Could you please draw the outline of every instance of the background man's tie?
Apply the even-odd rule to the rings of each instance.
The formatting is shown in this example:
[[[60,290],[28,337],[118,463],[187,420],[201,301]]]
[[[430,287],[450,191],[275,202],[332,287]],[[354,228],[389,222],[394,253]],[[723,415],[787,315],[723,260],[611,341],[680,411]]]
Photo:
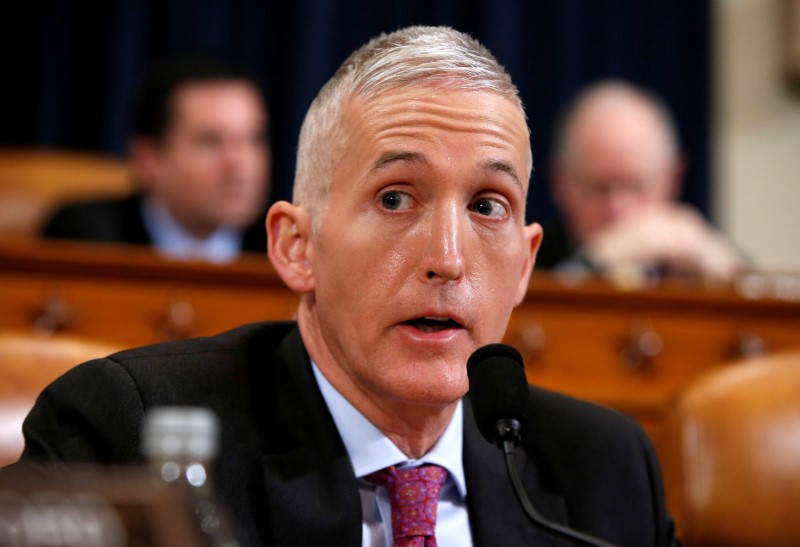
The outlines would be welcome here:
[[[436,547],[435,529],[438,499],[441,488],[447,477],[447,470],[435,465],[424,465],[416,468],[396,469],[394,465],[364,477],[367,481],[386,488],[390,499],[393,538],[395,547]]]

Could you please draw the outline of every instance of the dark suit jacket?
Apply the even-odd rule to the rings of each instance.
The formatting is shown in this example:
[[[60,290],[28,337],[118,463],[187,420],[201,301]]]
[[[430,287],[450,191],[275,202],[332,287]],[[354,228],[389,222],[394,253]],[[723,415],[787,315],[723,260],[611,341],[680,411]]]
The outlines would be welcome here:
[[[139,439],[145,411],[155,405],[197,405],[211,408],[221,418],[221,453],[213,473],[219,493],[238,521],[246,544],[292,546],[360,546],[361,510],[357,483],[346,450],[315,381],[299,332],[293,323],[250,324],[217,336],[162,344],[127,351],[80,365],[56,381],[44,391],[22,427],[27,441],[22,460],[141,462]],[[531,392],[532,427],[517,455],[521,476],[534,505],[544,516],[626,546],[667,545],[672,542],[672,523],[665,510],[658,464],[647,439],[635,423],[614,412],[534,387]],[[480,436],[467,402],[465,408],[463,461],[467,480],[469,516],[476,546],[567,545],[530,525],[508,482],[501,452]]]
[[[537,254],[536,265],[537,269],[549,270],[554,269],[560,264],[569,259],[573,258],[578,249],[572,240],[566,227],[560,219],[552,219],[541,222],[543,230],[543,239],[539,250]]]
[[[118,243],[152,245],[152,240],[145,227],[141,214],[142,195],[137,195],[121,198],[79,202],[66,205],[55,212],[46,223],[42,233],[43,237],[111,243]],[[243,233],[242,250],[262,253],[266,252],[266,236],[263,219],[261,219]]]

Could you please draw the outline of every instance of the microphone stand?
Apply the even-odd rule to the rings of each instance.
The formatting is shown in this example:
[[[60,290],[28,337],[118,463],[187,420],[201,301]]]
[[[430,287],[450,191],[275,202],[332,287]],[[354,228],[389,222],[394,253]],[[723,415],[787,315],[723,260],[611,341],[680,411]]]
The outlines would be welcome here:
[[[514,491],[525,512],[532,521],[559,537],[587,545],[598,547],[619,547],[612,544],[557,523],[547,520],[536,511],[523,486],[515,462],[515,451],[516,445],[520,438],[521,424],[515,419],[502,419],[497,421],[498,442],[504,453],[507,472]]]

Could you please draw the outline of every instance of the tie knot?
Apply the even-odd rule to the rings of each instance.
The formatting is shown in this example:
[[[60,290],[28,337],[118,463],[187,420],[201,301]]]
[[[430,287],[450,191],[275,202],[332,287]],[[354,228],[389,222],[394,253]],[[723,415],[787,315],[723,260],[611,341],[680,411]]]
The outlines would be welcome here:
[[[394,466],[390,466],[386,468],[373,473],[364,477],[364,479],[373,484],[393,489],[399,487],[403,487],[407,485],[421,482],[428,486],[428,485],[441,487],[446,480],[447,476],[447,471],[443,468],[437,465],[431,464],[425,464],[418,467],[399,469]]]
[[[447,470],[437,465],[426,464],[418,467],[401,469],[392,466],[366,476],[365,480],[387,489],[391,508],[392,520],[392,529],[395,546],[414,545],[435,547],[435,527],[439,494],[447,476]]]

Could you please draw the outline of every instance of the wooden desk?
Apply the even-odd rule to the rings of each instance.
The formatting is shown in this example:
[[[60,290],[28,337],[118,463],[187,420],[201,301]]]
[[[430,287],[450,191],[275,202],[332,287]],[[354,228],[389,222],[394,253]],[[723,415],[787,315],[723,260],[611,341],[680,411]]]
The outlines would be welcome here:
[[[146,248],[79,244],[63,242],[0,243],[0,328],[27,331],[68,333],[129,346],[135,346],[172,339],[214,334],[247,322],[293,318],[298,299],[282,283],[264,256],[246,257],[232,265],[181,262],[163,259]]]
[[[649,288],[625,291],[597,278],[565,281],[543,273],[535,273],[525,302],[513,314],[505,340],[523,352],[530,382],[615,407],[647,423],[658,418],[663,407],[681,387],[701,373],[746,353],[800,347],[800,302],[772,298],[748,299],[729,287],[712,289],[677,279]],[[0,329],[17,331],[62,332],[130,346],[189,336],[209,335],[250,321],[292,319],[298,300],[282,283],[264,256],[250,255],[228,266],[165,260],[145,248],[51,242],[0,242]]]
[[[683,280],[667,281],[653,287],[628,291],[619,289],[600,279],[586,279],[574,285],[567,285],[552,276],[534,276],[526,301],[513,315],[506,337],[507,341],[517,346],[525,357],[528,378],[531,383],[611,406],[635,417],[653,434],[667,406],[681,388],[704,372],[745,356],[800,346],[800,302],[770,298],[751,299],[743,296],[732,286],[711,288]]]
[[[731,287],[710,288],[678,280],[639,290],[622,290],[598,278],[566,281],[539,272],[533,276],[526,301],[513,313],[505,341],[517,346],[525,357],[529,382],[610,406],[635,417],[650,434],[658,450],[661,420],[673,397],[691,380],[744,354],[800,347],[800,300],[771,298],[767,280],[752,279],[741,286],[764,295],[760,298],[747,298]],[[52,242],[0,242],[0,328],[20,332],[61,332],[127,346],[139,345],[175,338],[213,334],[249,321],[292,319],[299,298],[286,289],[264,256],[246,257],[232,265],[189,264],[161,259],[148,249],[93,246]]]

